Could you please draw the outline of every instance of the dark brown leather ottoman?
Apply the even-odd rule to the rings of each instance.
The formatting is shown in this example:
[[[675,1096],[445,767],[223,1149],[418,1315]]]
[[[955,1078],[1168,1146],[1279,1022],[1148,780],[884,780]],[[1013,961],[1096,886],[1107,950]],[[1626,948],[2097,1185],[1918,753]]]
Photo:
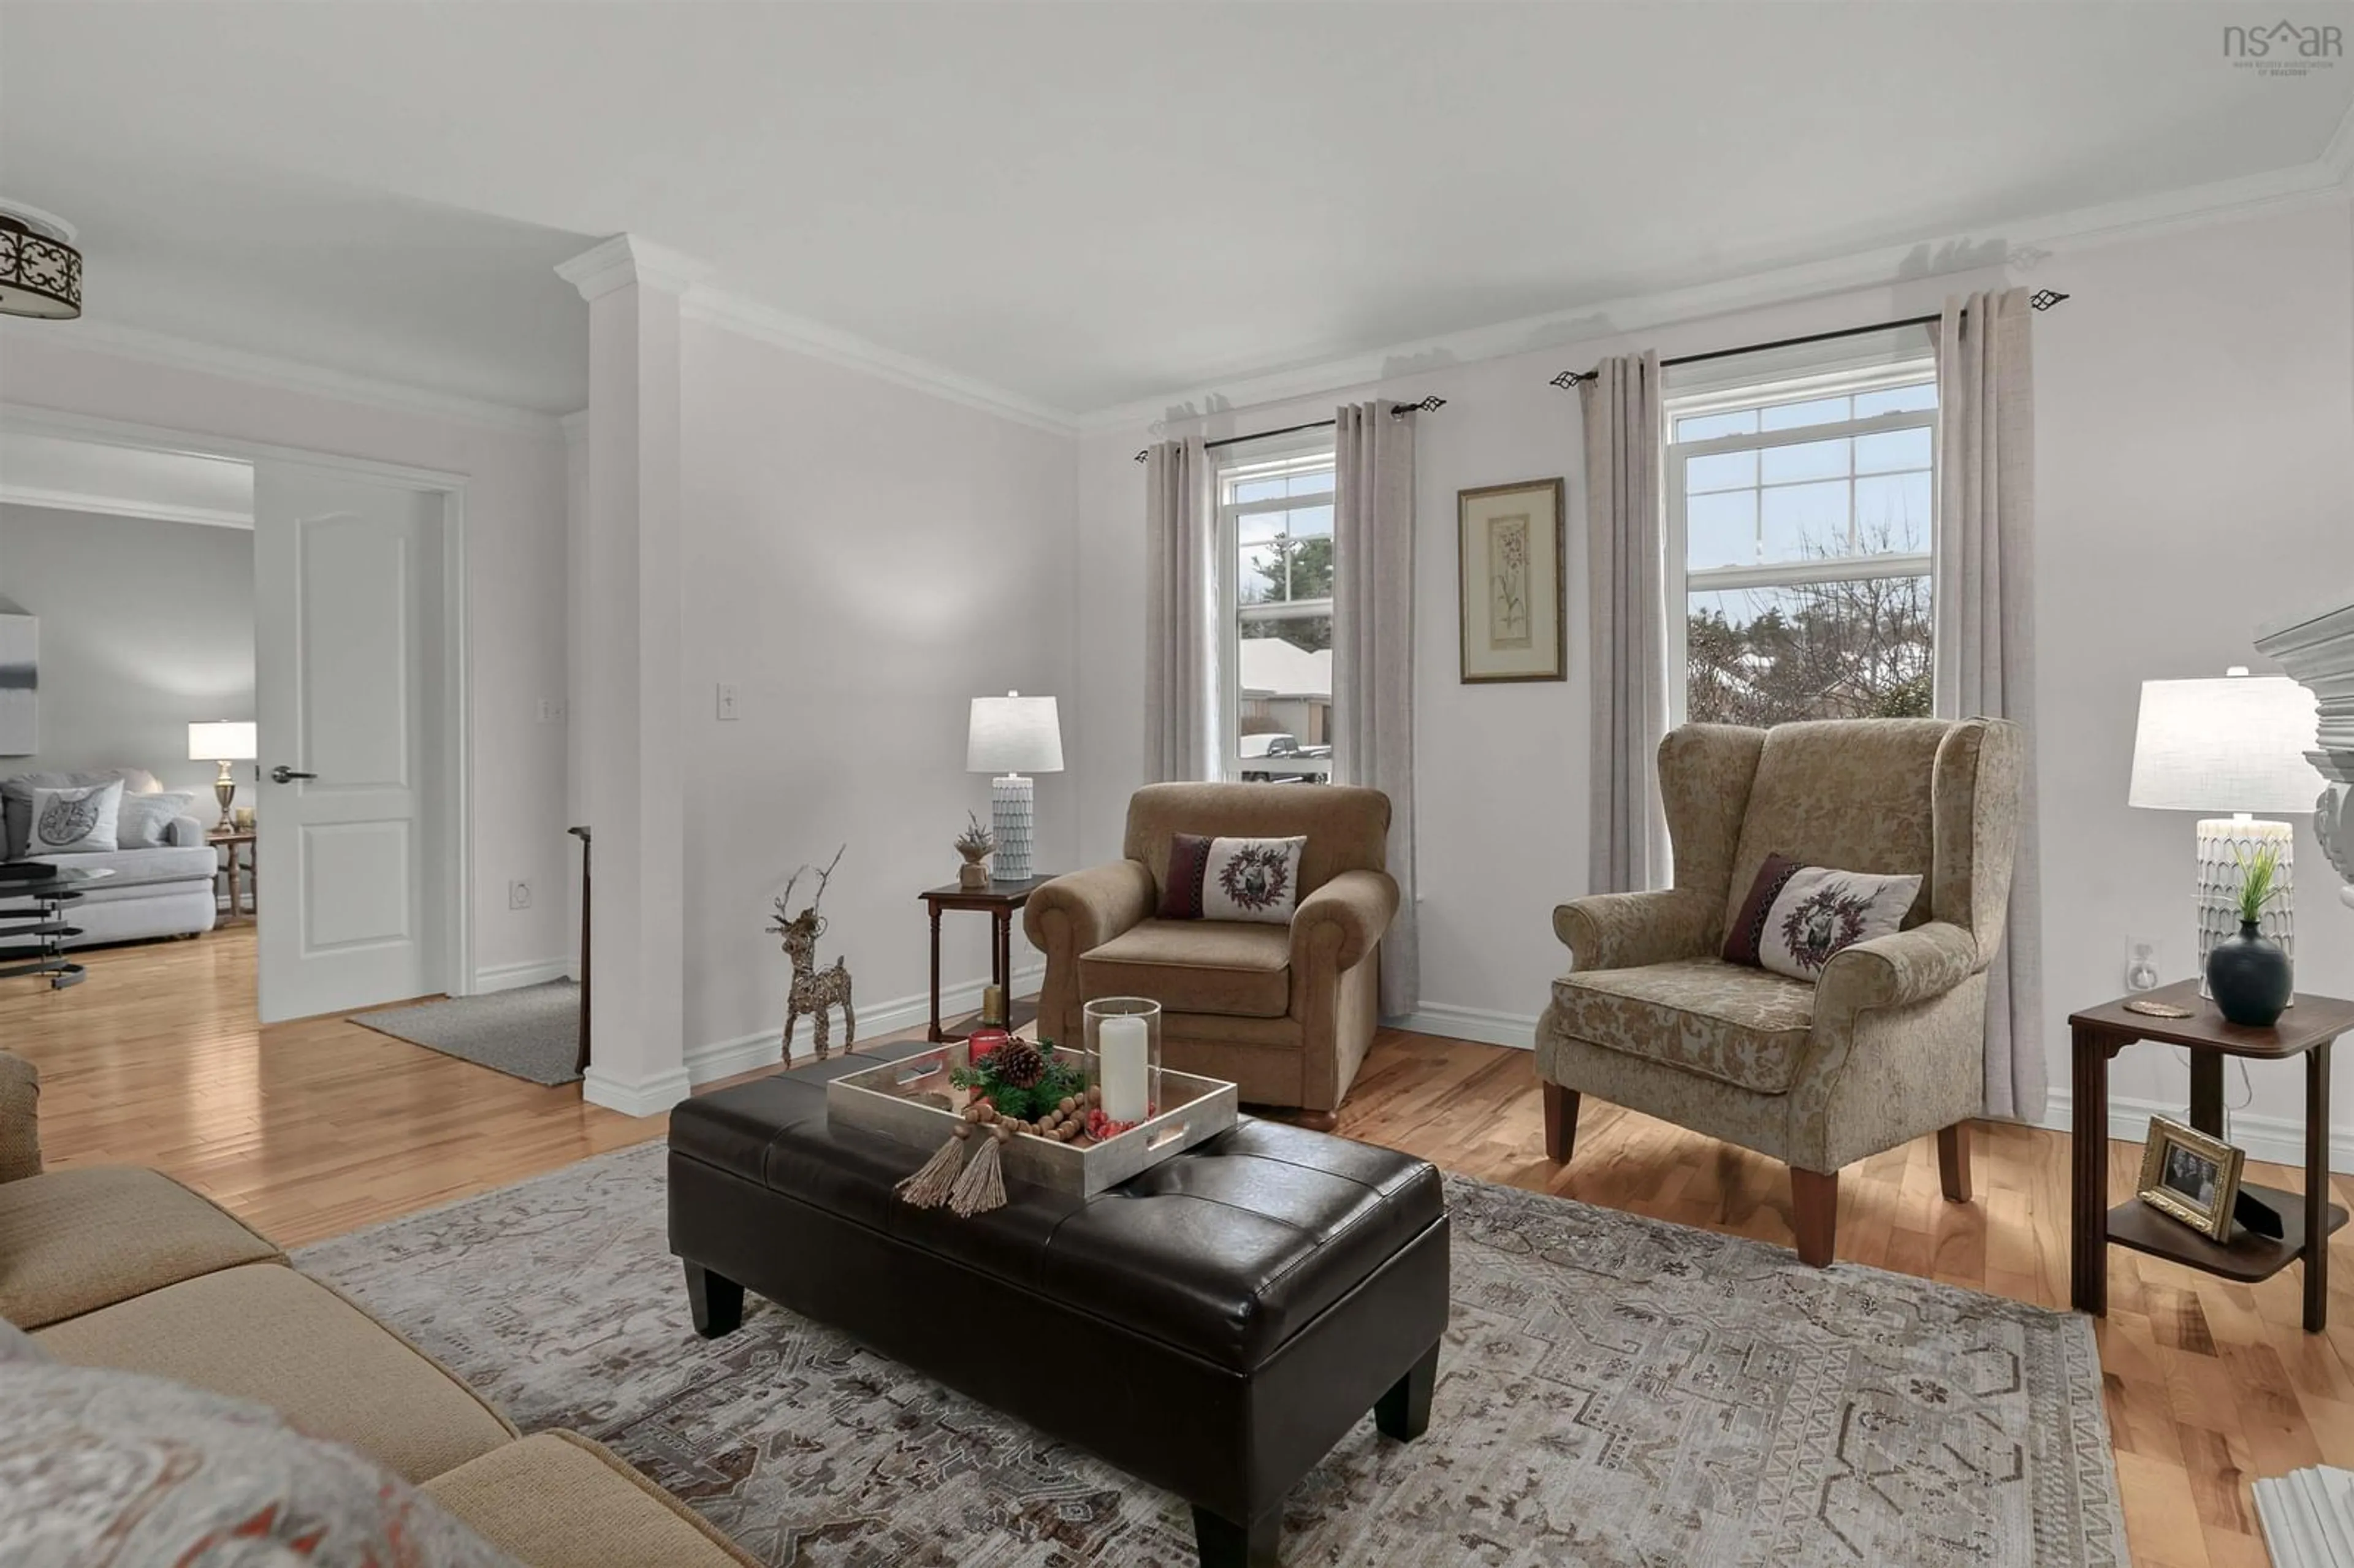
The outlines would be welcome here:
[[[1426,1428],[1448,1305],[1448,1227],[1437,1172],[1420,1160],[1322,1134],[1253,1119],[1088,1202],[1011,1181],[1005,1207],[968,1219],[899,1203],[892,1187],[923,1160],[923,1153],[854,1129],[829,1130],[822,1082],[885,1058],[863,1053],[688,1099],[671,1113],[668,1224],[700,1332],[717,1337],[739,1325],[744,1287],[849,1332],[881,1352],[1188,1500],[1205,1566],[1274,1564],[1285,1495],[1370,1408],[1384,1435],[1411,1440]],[[1023,1376],[1019,1360],[993,1351],[1019,1337],[1041,1337],[1097,1392],[1085,1401]]]

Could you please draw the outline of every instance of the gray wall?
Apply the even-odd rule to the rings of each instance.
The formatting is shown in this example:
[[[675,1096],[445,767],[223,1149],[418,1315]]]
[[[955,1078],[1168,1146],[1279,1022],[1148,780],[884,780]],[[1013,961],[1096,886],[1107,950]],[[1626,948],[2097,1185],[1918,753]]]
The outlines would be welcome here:
[[[171,788],[195,790],[209,821],[214,763],[186,758],[186,724],[203,718],[251,719],[254,715],[253,534],[245,530],[0,503],[0,595],[39,619],[39,749],[33,757],[0,757],[0,775],[125,765],[146,768]],[[240,768],[239,803],[255,803],[249,768]]]

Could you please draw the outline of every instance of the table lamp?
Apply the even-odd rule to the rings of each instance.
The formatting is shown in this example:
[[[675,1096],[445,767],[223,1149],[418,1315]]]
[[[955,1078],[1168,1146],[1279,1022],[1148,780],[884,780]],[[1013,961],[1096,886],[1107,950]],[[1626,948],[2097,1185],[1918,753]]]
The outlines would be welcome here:
[[[2208,953],[2215,942],[2239,929],[2237,901],[2243,862],[2265,846],[2276,850],[2278,897],[2265,909],[2259,928],[2293,958],[2293,825],[2256,819],[2253,812],[2311,812],[2324,782],[2304,754],[2317,729],[2314,694],[2284,676],[2252,677],[2244,667],[2233,667],[2223,679],[2148,680],[2142,684],[2129,797],[2134,808],[2231,813],[2200,818],[2197,825],[2196,909],[2200,995],[2208,995],[2204,978]]]
[[[1023,773],[1062,771],[1063,758],[1055,697],[1023,697],[1011,691],[1003,697],[978,697],[971,700],[967,770],[1001,775],[992,779],[992,830],[996,846],[992,875],[998,881],[1024,881],[1033,875],[1033,782]]]
[[[188,756],[191,760],[216,760],[219,768],[214,789],[222,810],[217,832],[234,831],[231,809],[236,789],[232,762],[257,758],[257,725],[252,721],[192,721],[188,726]]]

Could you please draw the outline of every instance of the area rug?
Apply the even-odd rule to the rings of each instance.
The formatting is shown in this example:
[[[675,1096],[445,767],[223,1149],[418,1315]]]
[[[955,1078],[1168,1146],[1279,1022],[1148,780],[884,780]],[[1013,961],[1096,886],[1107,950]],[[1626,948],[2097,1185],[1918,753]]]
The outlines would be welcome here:
[[[2123,1564],[2127,1558],[2089,1320],[1855,1265],[1809,1270],[1784,1249],[1450,1177],[1454,1305],[1428,1433],[1402,1446],[1361,1423],[1288,1499],[1283,1558],[1287,1564],[1625,1568]],[[697,1338],[665,1236],[663,1146],[613,1152],[508,1189],[305,1249],[295,1258],[456,1370],[527,1430],[569,1425],[607,1443],[767,1563],[820,1568],[1188,1568],[1195,1561],[1189,1512],[1178,1500],[862,1348],[849,1336],[749,1297],[743,1329],[715,1342]],[[1087,1370],[1055,1366],[1087,1398]]]
[[[462,998],[451,998],[353,1016],[349,1021],[376,1031],[541,1085],[555,1086],[577,1081],[579,988],[576,981],[561,980]]]

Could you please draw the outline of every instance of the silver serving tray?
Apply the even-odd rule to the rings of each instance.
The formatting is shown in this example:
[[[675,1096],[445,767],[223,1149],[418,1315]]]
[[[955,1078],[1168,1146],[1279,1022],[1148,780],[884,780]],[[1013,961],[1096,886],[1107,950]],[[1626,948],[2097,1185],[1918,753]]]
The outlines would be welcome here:
[[[1081,1198],[1091,1198],[1236,1124],[1238,1090],[1232,1083],[1162,1069],[1161,1080],[1164,1109],[1124,1133],[1082,1148],[1018,1133],[1000,1147],[1006,1176]],[[968,1065],[968,1044],[960,1041],[942,1044],[900,1060],[832,1080],[826,1086],[829,1124],[875,1133],[928,1155],[951,1137],[973,1092],[953,1086],[950,1072]],[[979,1134],[964,1141],[977,1150]],[[1088,1061],[1083,1053],[1058,1053]]]

